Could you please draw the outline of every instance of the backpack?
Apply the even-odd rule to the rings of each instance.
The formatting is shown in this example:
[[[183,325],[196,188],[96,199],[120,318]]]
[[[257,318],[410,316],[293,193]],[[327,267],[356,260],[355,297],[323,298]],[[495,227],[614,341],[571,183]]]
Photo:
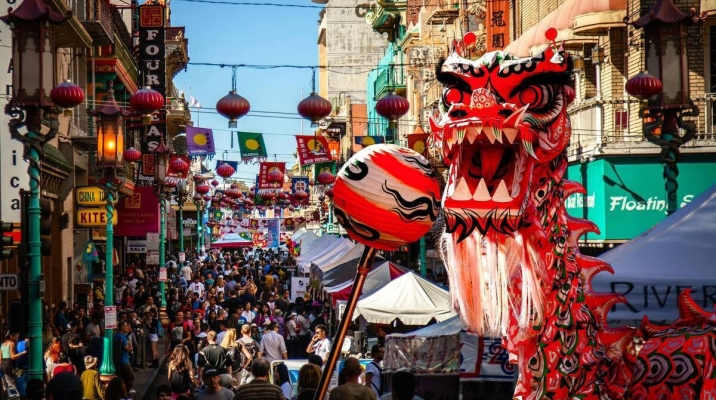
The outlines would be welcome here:
[[[257,342],[252,339],[250,343],[245,343],[242,339],[238,342],[251,354],[251,359],[248,364],[246,368],[250,370],[252,367],[253,359],[257,358],[259,350],[259,346]],[[241,366],[246,362],[246,355],[240,350],[239,355],[241,359]]]
[[[242,353],[241,348],[237,347],[230,347],[226,353],[226,359],[225,357],[226,362],[225,366],[227,367],[231,366],[232,370],[232,373],[238,372],[242,370],[243,361],[242,358]]]
[[[157,334],[159,338],[163,338],[166,334],[166,331],[161,323],[157,320],[155,320],[155,321],[157,328]]]

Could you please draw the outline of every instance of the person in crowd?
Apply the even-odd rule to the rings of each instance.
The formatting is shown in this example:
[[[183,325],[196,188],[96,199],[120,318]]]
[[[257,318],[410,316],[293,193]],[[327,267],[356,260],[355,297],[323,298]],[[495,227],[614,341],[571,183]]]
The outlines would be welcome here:
[[[192,338],[192,333],[189,327],[184,320],[184,315],[182,312],[178,312],[175,317],[175,320],[168,326],[168,333],[166,336],[166,353],[169,354],[180,344],[186,346],[191,344]]]
[[[195,400],[234,400],[234,392],[224,387],[222,387],[220,383],[222,374],[214,368],[207,368],[203,373],[203,378],[204,386],[198,389],[194,397]]]
[[[296,310],[297,312],[296,321],[296,325],[298,329],[298,334],[301,356],[306,357],[308,356],[307,350],[305,350],[306,346],[310,344],[311,339],[310,332],[310,326],[308,318],[305,315],[305,307],[301,307]]]
[[[172,393],[172,397],[176,397],[182,394],[188,394],[194,385],[194,376],[192,362],[190,361],[188,348],[184,344],[179,344],[174,349],[171,354],[168,364],[168,380]]]
[[[298,395],[291,399],[294,400],[310,390],[314,394],[318,386],[322,373],[321,368],[314,364],[309,363],[304,365],[299,369],[297,385]]]
[[[219,371],[220,374],[226,374],[227,370],[226,369],[227,364],[226,355],[226,349],[218,345],[216,341],[217,334],[214,330],[207,333],[207,345],[198,352],[199,355],[197,364],[199,368],[199,376],[202,380],[202,374],[204,369],[211,369]]]
[[[270,362],[276,360],[287,359],[288,355],[284,338],[278,334],[278,327],[276,322],[270,322],[267,329],[261,339],[260,346],[260,350],[264,357],[268,359]]]
[[[56,337],[53,338],[44,355],[45,369],[47,373],[47,377],[46,377],[48,381],[52,379],[52,372],[58,360],[59,354],[61,350],[61,342],[60,337]]]
[[[359,378],[362,373],[362,368],[358,359],[353,357],[350,357],[346,359],[343,369],[344,373],[345,373],[346,383],[338,386],[331,391],[329,398],[329,400],[355,399],[356,400],[378,400],[375,392],[368,387],[359,383]]]
[[[117,324],[117,331],[115,334],[114,340],[119,343],[119,359],[120,366],[116,366],[118,370],[132,370],[132,367],[130,363],[130,355],[133,351],[133,347],[128,338],[131,328],[127,321],[119,321]]]
[[[160,327],[160,322],[156,316],[157,314],[152,310],[144,313],[143,324],[143,329],[147,333],[150,344],[151,352],[151,360],[147,360],[147,366],[154,368],[159,368],[159,353],[158,346],[160,331],[165,335],[163,327]]]
[[[90,355],[85,357],[84,362],[85,369],[80,378],[83,386],[83,399],[88,400],[99,400],[103,398],[103,391],[101,386],[99,372],[96,370],[98,359]]]
[[[327,329],[325,325],[318,325],[315,330],[315,334],[307,346],[305,351],[309,354],[315,354],[322,357],[324,364],[328,357],[331,347],[331,342],[327,335]]]
[[[4,341],[0,347],[0,352],[2,356],[2,360],[0,363],[0,371],[4,374],[14,379],[13,365],[13,361],[22,357],[28,352],[25,350],[19,354],[16,349],[17,333],[8,332],[5,336]]]
[[[415,394],[417,387],[417,380],[414,374],[406,370],[398,370],[393,374],[391,382],[392,391],[382,396],[379,400],[424,400]]]
[[[68,320],[66,316],[66,312],[68,304],[64,300],[58,304],[58,309],[53,321],[54,323],[54,327],[56,328],[58,336],[61,336],[67,330]]]
[[[276,366],[276,369],[274,375],[274,381],[281,389],[286,399],[290,399],[293,395],[293,387],[290,381],[289,370],[285,363],[281,363]]]
[[[223,338],[220,345],[226,350],[227,373],[231,375],[232,379],[232,386],[234,389],[238,388],[241,380],[241,372],[243,368],[243,361],[251,358],[251,354],[242,346],[237,341],[236,330],[232,328],[229,328]]]
[[[380,398],[384,393],[384,382],[383,377],[382,362],[385,355],[385,346],[378,344],[371,347],[371,353],[372,361],[366,366],[365,375],[365,385],[371,388],[375,392],[377,397]]]
[[[82,400],[83,392],[83,388],[81,380],[76,374],[70,373],[60,373],[53,376],[48,383],[45,392],[45,400]]]
[[[283,391],[279,386],[271,384],[268,380],[269,374],[271,371],[271,365],[270,361],[263,357],[259,357],[254,359],[251,371],[254,378],[250,383],[240,386],[236,393],[236,400],[286,400]]]
[[[260,357],[260,346],[258,342],[251,337],[251,330],[249,324],[244,324],[241,329],[242,336],[238,341],[239,345],[249,353],[250,357],[242,365],[242,370],[241,379],[239,383],[239,386],[249,383],[253,378],[251,371],[252,364],[254,359]]]
[[[315,365],[322,369],[323,367],[324,361],[322,357],[318,355],[314,354],[308,357],[308,363],[314,364]]]
[[[171,400],[171,389],[168,385],[164,384],[160,384],[157,388],[155,392],[156,400]]]

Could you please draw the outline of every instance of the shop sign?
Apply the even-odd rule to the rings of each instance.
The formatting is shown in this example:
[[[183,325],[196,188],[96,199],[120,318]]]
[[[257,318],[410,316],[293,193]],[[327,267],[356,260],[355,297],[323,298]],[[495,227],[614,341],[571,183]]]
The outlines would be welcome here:
[[[95,186],[90,186],[86,187],[78,187],[76,190],[76,198],[77,206],[102,206],[106,204],[105,192],[102,188]]]
[[[569,166],[565,178],[582,183],[586,190],[586,195],[576,194],[565,200],[565,205],[569,214],[576,217],[589,219],[599,227],[601,234],[587,234],[585,239],[597,241],[627,241],[643,233],[657,224],[666,217],[667,205],[668,200],[663,177],[663,166],[656,157],[613,157]],[[679,165],[677,204],[682,208],[711,186],[716,183],[716,161],[700,155],[684,155]]]
[[[106,208],[86,208],[84,209],[78,209],[76,222],[77,226],[82,228],[106,226],[107,225],[106,212]],[[116,210],[113,212],[112,225],[117,225],[118,215]]]

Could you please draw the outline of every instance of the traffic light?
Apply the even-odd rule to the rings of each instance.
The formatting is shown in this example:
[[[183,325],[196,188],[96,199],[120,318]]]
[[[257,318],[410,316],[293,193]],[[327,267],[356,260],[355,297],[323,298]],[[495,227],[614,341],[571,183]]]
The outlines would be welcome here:
[[[12,232],[14,227],[12,223],[8,222],[4,222],[0,221],[0,234],[2,235],[0,238],[0,260],[12,259],[14,255],[13,250],[8,247],[15,245],[11,236],[6,236],[6,233]]]
[[[40,198],[40,225],[41,247],[41,256],[50,256],[52,247],[50,238],[51,232],[52,223],[51,218],[52,214],[51,203],[50,199],[46,199]]]

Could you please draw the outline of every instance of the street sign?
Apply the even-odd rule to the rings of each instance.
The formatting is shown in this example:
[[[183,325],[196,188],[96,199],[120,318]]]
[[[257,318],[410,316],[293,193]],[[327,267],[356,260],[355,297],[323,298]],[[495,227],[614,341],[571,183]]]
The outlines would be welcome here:
[[[147,265],[159,265],[159,252],[157,251],[147,251],[147,255],[146,259]]]
[[[117,306],[105,306],[105,329],[117,329]]]
[[[106,204],[105,192],[102,188],[95,186],[89,186],[87,187],[78,187],[76,190],[76,196],[77,206],[83,206],[81,207],[92,206],[102,206]]]
[[[159,275],[158,279],[160,282],[164,282],[168,280],[167,277],[167,268],[163,267],[160,267],[159,271]]]
[[[145,240],[128,240],[127,243],[127,253],[138,253],[142,254],[147,252],[147,245]]]
[[[0,291],[13,290],[17,290],[19,287],[18,274],[0,274]]]
[[[147,233],[146,238],[146,244],[147,250],[150,250],[154,251],[159,250],[159,233]],[[154,265],[158,265],[158,262]]]
[[[78,227],[86,228],[89,227],[106,227],[107,223],[106,216],[106,212],[105,208],[87,208],[83,209],[78,209],[77,212],[76,222]],[[118,214],[116,210],[113,213],[112,224],[116,226],[118,218]]]

